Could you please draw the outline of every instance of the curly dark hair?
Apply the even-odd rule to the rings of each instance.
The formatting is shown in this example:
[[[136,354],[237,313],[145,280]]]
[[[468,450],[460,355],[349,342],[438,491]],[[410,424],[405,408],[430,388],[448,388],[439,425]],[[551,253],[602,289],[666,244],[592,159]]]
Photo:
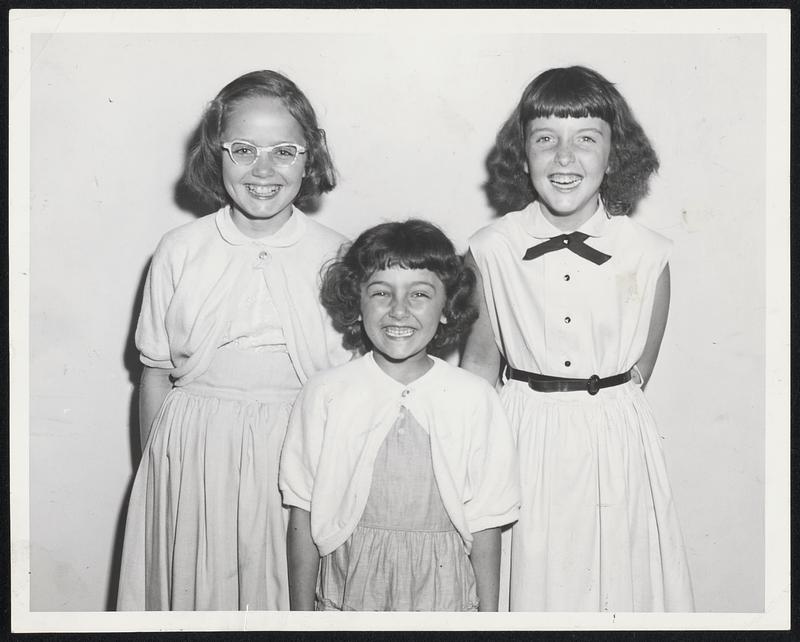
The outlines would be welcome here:
[[[342,248],[339,258],[330,264],[325,271],[321,289],[321,302],[330,315],[337,330],[343,334],[343,345],[349,349],[357,349],[363,353],[373,348],[360,322],[362,285],[377,271],[393,267],[412,269],[427,269],[435,273],[445,285],[446,302],[443,313],[448,323],[440,324],[428,348],[431,353],[440,354],[455,345],[477,317],[477,311],[472,302],[472,296],[477,278],[470,268],[464,265],[463,258],[456,254],[453,244],[439,228],[427,221],[411,219],[406,221],[380,224],[365,231],[351,244]]]
[[[659,168],[659,161],[647,137],[625,100],[614,85],[594,70],[581,66],[564,68],[552,68],[538,75],[526,88],[517,107],[502,127],[487,160],[489,179],[485,186],[490,203],[500,213],[519,210],[537,198],[529,176],[525,172],[525,127],[531,120],[541,117],[594,117],[606,121],[611,129],[611,146],[608,171],[600,187],[600,195],[607,212],[612,215],[630,215],[639,200],[647,194],[649,177]]]
[[[244,74],[226,85],[208,105],[202,117],[198,139],[191,147],[183,179],[184,184],[203,200],[219,208],[230,201],[222,180],[222,162],[221,135],[224,129],[226,117],[239,101],[253,97],[277,97],[302,128],[308,152],[306,171],[295,204],[302,209],[312,204],[321,193],[331,191],[336,185],[335,169],[329,154],[324,130],[319,128],[315,112],[304,93],[289,79],[277,72],[268,70],[261,70]]]

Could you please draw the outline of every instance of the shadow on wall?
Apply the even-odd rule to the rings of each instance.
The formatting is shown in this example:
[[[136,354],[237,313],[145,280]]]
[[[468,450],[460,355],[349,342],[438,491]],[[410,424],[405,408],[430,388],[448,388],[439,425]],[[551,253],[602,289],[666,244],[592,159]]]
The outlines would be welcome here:
[[[116,605],[127,508],[134,477],[139,463],[141,450],[139,426],[139,381],[142,369],[138,351],[135,345],[135,333],[142,302],[146,278],[150,263],[149,258],[142,271],[132,307],[128,333],[123,353],[123,362],[134,388],[129,407],[129,440],[132,474],[125,493],[123,502],[119,508],[112,551],[111,568],[106,597],[106,610],[116,610]]]
[[[193,149],[199,146],[201,137],[202,120],[195,128],[187,140],[185,147],[185,153],[184,172],[174,186],[173,195],[174,202],[180,209],[188,212],[198,218],[213,212],[223,205],[218,199],[202,193],[191,185],[187,178],[187,173],[190,157]],[[312,214],[320,210],[322,200],[319,196],[313,199],[306,198],[306,202],[303,208],[304,214]],[[221,181],[220,171],[217,169],[217,178]],[[223,153],[220,147],[220,160]]]

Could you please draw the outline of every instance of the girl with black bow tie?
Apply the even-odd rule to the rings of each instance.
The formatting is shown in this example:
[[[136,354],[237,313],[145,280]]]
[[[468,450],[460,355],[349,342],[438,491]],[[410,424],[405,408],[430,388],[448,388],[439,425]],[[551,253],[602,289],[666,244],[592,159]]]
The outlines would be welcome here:
[[[506,214],[471,237],[468,260],[482,280],[477,299],[481,312],[468,340],[461,365],[495,384],[504,375],[501,395],[515,431],[520,459],[522,496],[521,516],[512,533],[510,608],[516,611],[690,611],[694,605],[684,548],[654,418],[642,390],[652,373],[667,320],[670,292],[668,261],[672,242],[629,218],[658,165],[656,154],[618,89],[595,71],[582,67],[550,69],[530,82],[514,112],[502,128],[489,159],[489,196]]]

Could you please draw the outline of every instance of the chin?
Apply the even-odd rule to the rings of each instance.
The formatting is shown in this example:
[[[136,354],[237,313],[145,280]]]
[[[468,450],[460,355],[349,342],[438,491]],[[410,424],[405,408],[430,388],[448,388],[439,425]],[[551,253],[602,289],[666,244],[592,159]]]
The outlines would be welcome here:
[[[425,346],[395,346],[375,345],[374,349],[378,352],[385,358],[393,362],[401,362],[413,358],[421,352],[424,352]]]

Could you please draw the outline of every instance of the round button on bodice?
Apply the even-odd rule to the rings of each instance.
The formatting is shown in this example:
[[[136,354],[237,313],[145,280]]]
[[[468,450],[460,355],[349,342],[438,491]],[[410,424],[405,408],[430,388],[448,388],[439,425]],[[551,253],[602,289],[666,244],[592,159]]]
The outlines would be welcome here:
[[[570,367],[571,365],[571,361],[568,360],[564,362],[564,364],[566,367]]]
[[[564,321],[567,325],[568,324],[571,322],[571,318],[568,316],[567,315],[564,319]]]
[[[571,277],[570,276],[569,274],[565,274],[563,278],[565,281],[569,281]]]
[[[269,255],[267,251],[263,250],[258,254],[259,261],[260,260],[265,260]]]

